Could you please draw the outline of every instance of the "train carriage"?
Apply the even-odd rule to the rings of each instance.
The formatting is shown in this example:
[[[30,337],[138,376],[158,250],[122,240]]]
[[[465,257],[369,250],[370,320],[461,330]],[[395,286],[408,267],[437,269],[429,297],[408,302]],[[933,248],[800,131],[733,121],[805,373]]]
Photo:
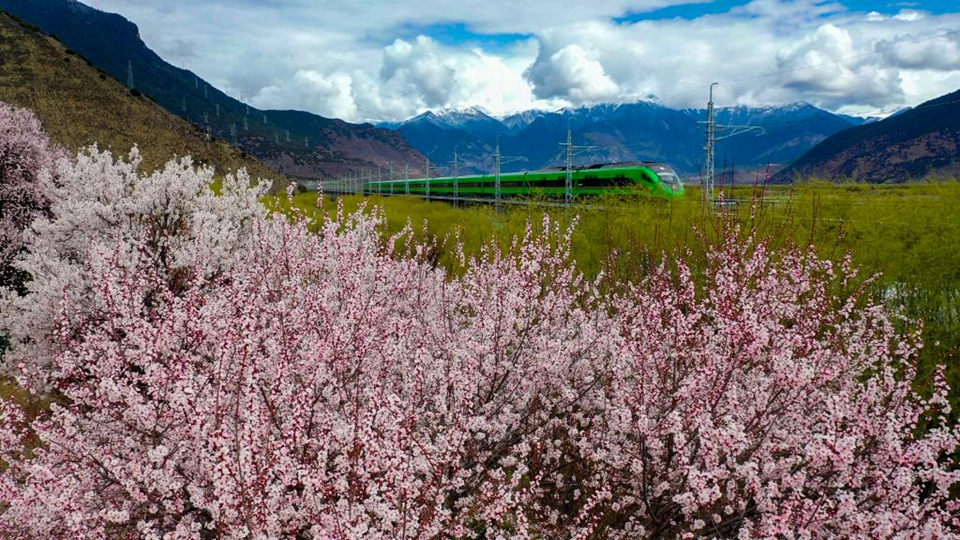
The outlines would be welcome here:
[[[667,164],[652,162],[625,162],[592,165],[574,168],[572,173],[573,191],[574,196],[610,194],[634,194],[643,193],[665,198],[683,197],[684,191],[683,185],[675,171]],[[420,178],[414,179],[365,182],[363,188],[365,194],[407,194],[437,198],[453,198],[455,194],[464,199],[484,199],[496,197],[496,177],[488,174],[456,177]],[[563,197],[566,190],[566,170],[563,166],[550,169],[512,173],[501,173],[500,178],[500,193],[503,198],[539,195]]]

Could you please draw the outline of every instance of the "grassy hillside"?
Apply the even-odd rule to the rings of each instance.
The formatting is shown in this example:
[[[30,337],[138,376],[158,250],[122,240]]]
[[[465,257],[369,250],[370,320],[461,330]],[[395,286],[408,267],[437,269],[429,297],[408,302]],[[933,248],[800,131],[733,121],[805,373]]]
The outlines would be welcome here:
[[[125,155],[135,143],[140,146],[144,171],[154,170],[174,156],[192,155],[196,161],[215,166],[219,174],[245,166],[254,178],[267,178],[274,180],[275,190],[287,184],[281,176],[241,150],[219,140],[208,141],[205,132],[165,110],[144,96],[131,93],[123,84],[92,66],[87,61],[52,38],[4,12],[0,12],[0,100],[35,111],[54,140],[73,151],[97,142],[100,147]]]

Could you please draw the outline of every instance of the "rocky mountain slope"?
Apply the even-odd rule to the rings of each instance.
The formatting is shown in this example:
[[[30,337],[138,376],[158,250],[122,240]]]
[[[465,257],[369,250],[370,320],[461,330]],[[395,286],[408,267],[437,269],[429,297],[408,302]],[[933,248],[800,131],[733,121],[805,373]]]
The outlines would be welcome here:
[[[833,135],[812,149],[775,177],[775,181],[788,182],[798,178],[816,177],[834,180],[845,179],[873,183],[902,183],[931,176],[956,177],[960,172],[960,164],[957,159],[960,152],[960,90],[880,121],[863,125]]]

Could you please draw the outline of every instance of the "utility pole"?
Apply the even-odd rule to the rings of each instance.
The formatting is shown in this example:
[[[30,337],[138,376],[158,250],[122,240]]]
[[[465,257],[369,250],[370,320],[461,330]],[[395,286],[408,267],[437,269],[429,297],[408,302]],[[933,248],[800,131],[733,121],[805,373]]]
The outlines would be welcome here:
[[[572,204],[573,196],[573,173],[572,169],[573,165],[573,153],[572,134],[571,123],[572,119],[568,119],[568,124],[566,148],[566,163],[565,186],[565,192],[564,203],[567,208]]]
[[[755,131],[758,136],[766,133],[764,127],[749,125],[717,125],[716,122],[713,98],[713,87],[720,83],[711,83],[710,88],[709,99],[707,109],[707,122],[699,122],[706,124],[705,167],[705,172],[702,182],[704,204],[712,204],[714,197],[715,165],[715,142],[748,132]],[[716,136],[716,130],[730,130],[730,133],[721,137]]]
[[[410,194],[409,173],[409,164],[405,162],[405,178],[404,176],[405,184],[405,194],[408,195]]]
[[[426,200],[430,201],[430,165],[429,158],[425,158],[425,172],[426,170],[425,179],[425,194]]]
[[[566,147],[566,156],[564,205],[568,207],[572,205],[573,201],[573,159],[576,154],[595,148],[594,146],[574,146],[572,142],[572,118],[568,118],[568,126],[566,143],[560,143],[561,147]]]
[[[458,146],[455,146],[454,153],[454,158],[453,162],[454,168],[453,193],[454,199],[454,207],[459,206],[459,188],[458,184],[459,176],[458,150]]]
[[[495,158],[495,209],[498,214],[501,210],[501,156],[499,142],[499,135],[497,138]]]
[[[501,209],[502,190],[501,187],[501,168],[504,163],[509,163],[517,161],[526,161],[526,157],[514,156],[502,156],[500,151],[499,140],[499,135],[497,138],[495,153],[495,207],[497,212],[499,213]]]
[[[720,83],[711,83],[710,88],[709,99],[707,107],[706,138],[706,147],[705,174],[702,186],[703,195],[705,204],[712,203],[714,196],[713,190],[715,169],[715,144],[716,140],[715,135],[716,126],[713,96],[713,88]]]
[[[220,117],[220,105],[218,104],[216,104],[216,116],[219,117]]]

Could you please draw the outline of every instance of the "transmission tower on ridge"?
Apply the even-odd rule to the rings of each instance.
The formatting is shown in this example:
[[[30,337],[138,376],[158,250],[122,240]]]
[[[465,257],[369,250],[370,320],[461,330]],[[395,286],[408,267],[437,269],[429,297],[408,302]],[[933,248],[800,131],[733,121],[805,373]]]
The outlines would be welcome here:
[[[132,64],[132,60],[128,60],[128,70],[127,85],[130,90],[135,89],[135,84]]]

